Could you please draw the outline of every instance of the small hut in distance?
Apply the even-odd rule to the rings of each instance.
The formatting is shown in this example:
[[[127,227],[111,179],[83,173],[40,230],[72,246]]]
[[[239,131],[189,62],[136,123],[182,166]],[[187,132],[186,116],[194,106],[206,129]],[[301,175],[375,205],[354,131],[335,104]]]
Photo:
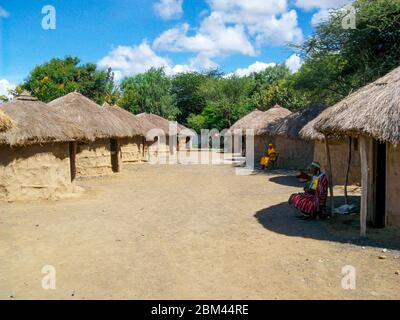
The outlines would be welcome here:
[[[70,145],[72,141],[84,139],[85,135],[78,125],[64,118],[54,109],[32,97],[28,92],[25,91],[11,102],[0,105],[0,110],[6,114],[13,124],[12,128],[0,134],[0,199],[8,201],[48,199],[62,197],[74,193],[77,189],[71,181]]]
[[[267,131],[274,138],[273,140],[279,154],[278,163],[278,167],[288,169],[303,169],[307,168],[314,158],[314,142],[301,138],[300,133],[301,129],[310,121],[319,115],[325,108],[323,105],[317,104],[312,104],[304,107],[282,119],[279,119],[268,126]]]
[[[267,129],[274,122],[291,114],[291,111],[278,105],[275,106],[264,112],[259,110],[255,110],[239,120],[228,130],[233,139],[233,150],[237,153],[237,146],[234,145],[238,143],[235,133],[239,132],[242,136],[242,149],[241,151],[244,156],[246,146],[245,145],[246,137],[245,139],[246,130],[253,130],[254,134],[254,157],[255,163],[258,163],[266,153],[268,146],[268,144],[273,142],[273,137],[269,133]]]

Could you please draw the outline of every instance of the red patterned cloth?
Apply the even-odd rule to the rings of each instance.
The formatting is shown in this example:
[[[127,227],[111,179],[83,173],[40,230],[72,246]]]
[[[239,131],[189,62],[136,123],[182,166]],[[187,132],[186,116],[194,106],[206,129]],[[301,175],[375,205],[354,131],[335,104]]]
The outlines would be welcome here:
[[[318,213],[325,211],[328,194],[328,179],[324,173],[319,179],[318,184],[317,190],[316,190],[315,194],[307,193],[303,193],[293,194],[290,199],[290,203],[296,208],[300,210],[305,214],[308,214],[314,216]]]

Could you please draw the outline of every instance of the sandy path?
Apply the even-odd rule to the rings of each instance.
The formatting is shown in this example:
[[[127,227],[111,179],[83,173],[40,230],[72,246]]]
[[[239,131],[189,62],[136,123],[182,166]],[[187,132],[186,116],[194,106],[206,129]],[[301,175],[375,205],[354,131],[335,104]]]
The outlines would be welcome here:
[[[236,176],[231,166],[160,166],[138,165],[121,175],[115,177],[79,182],[89,190],[80,198],[54,202],[2,203],[0,209],[0,299],[14,298],[87,299],[204,299],[257,299],[336,298],[340,299],[381,298],[400,298],[400,276],[394,273],[400,269],[399,251],[391,250],[383,254],[380,247],[356,245],[345,243],[358,233],[354,227],[345,236],[332,233],[326,222],[310,222],[298,220],[286,203],[289,194],[300,189],[284,177],[270,177],[263,174],[248,176]],[[357,290],[341,289],[341,268],[346,265],[353,265],[357,271]],[[43,265],[54,265],[57,273],[57,290],[43,290],[41,285]],[[379,259],[379,255],[386,255],[386,260]]]

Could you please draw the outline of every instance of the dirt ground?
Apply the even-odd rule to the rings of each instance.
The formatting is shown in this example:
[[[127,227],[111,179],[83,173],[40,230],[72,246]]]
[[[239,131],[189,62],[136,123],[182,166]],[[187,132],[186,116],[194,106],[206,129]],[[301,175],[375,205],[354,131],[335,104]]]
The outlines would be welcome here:
[[[398,239],[399,229],[372,231],[368,240],[358,239],[357,217],[338,217],[328,221],[304,221],[296,218],[296,213],[286,202],[291,193],[300,191],[301,187],[293,177],[277,172],[271,175],[259,172],[249,176],[235,174],[235,169],[230,165],[174,165],[164,166],[136,165],[118,176],[78,182],[88,190],[79,198],[52,202],[2,203],[0,209],[0,299],[296,299],[400,299],[400,256]],[[356,267],[356,290],[342,289],[342,266],[350,265]],[[42,289],[42,268],[46,265],[54,266],[56,271],[56,290]]]

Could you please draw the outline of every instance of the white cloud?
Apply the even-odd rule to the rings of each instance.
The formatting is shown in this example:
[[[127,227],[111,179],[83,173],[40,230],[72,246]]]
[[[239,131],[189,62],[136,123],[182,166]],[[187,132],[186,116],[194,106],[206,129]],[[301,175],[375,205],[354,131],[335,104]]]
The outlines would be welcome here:
[[[178,73],[193,71],[201,71],[219,66],[207,57],[200,55],[190,60],[188,64],[184,64],[172,65],[169,59],[158,55],[151,48],[145,40],[139,46],[119,46],[111,51],[108,55],[101,59],[97,64],[101,68],[112,68],[115,75],[115,79],[118,81],[127,76],[132,76],[138,74],[143,73],[152,68],[164,68],[167,75],[174,75]]]
[[[9,98],[11,97],[9,90],[11,90],[15,89],[16,85],[11,83],[6,79],[1,79],[0,82],[0,96],[5,96]]]
[[[294,54],[290,56],[285,62],[286,65],[291,71],[293,73],[297,72],[300,68],[303,62],[301,58],[298,55]]]
[[[9,16],[9,12],[8,12],[2,7],[0,7],[0,18],[7,18]]]
[[[313,26],[316,26],[322,22],[326,21],[329,17],[331,10],[340,8],[353,2],[355,0],[296,0],[295,5],[300,8],[306,10],[311,10],[315,9],[319,10],[312,16],[311,22]]]
[[[238,69],[232,73],[226,75],[226,77],[236,76],[241,77],[247,76],[253,73],[261,72],[270,67],[272,67],[276,66],[276,63],[268,63],[257,61],[256,62],[250,65],[246,68],[240,68]],[[299,56],[295,54],[292,54],[285,62],[285,64],[290,70],[293,73],[297,72],[300,68],[303,62]]]
[[[232,73],[227,75],[227,77],[233,76],[234,75],[240,77],[242,77],[250,75],[250,74],[263,71],[268,68],[277,65],[274,63],[266,63],[258,61],[257,61],[253,64],[252,64],[246,68],[240,68],[236,70],[236,71]]]
[[[278,46],[287,44],[288,43],[301,43],[303,39],[303,34],[301,29],[298,25],[297,12],[294,10],[292,10],[283,14],[278,18],[276,16],[272,16],[263,20],[256,24],[248,26],[249,31],[255,38],[259,46],[266,45],[274,45]]]
[[[239,0],[208,0],[211,11],[208,15],[204,16],[198,28],[193,29],[186,23],[163,32],[153,43],[153,49],[174,52],[193,52],[209,58],[239,54],[251,56],[256,56],[263,45],[281,45],[291,42],[300,43],[303,39],[303,34],[298,25],[297,12],[293,10],[288,11],[287,0],[249,0],[245,1]]]
[[[97,63],[100,68],[106,68],[111,67],[115,73],[116,80],[118,80],[122,77],[142,73],[153,67],[158,68],[164,67],[165,68],[169,67],[169,61],[166,59],[157,55],[151,48],[145,40],[140,45],[131,47],[127,46],[119,46],[111,51],[108,55],[103,58]]]
[[[222,55],[227,55],[237,53],[254,56],[257,53],[248,39],[244,29],[242,25],[226,26],[221,15],[218,13],[214,12],[203,20],[197,32],[193,35],[189,35],[190,27],[188,24],[183,24],[175,28],[170,29],[161,34],[153,43],[154,49],[176,52],[189,52],[200,53],[206,56],[211,57]]]
[[[290,42],[301,42],[303,38],[302,30],[298,27],[297,12],[293,10],[288,11],[288,0],[249,0],[245,1],[239,0],[209,0],[208,2],[213,11],[221,15],[223,22],[229,24],[238,24],[244,26],[249,35],[256,40],[257,44],[261,46],[265,44],[270,45],[281,45]]]
[[[332,9],[341,7],[350,3],[354,1],[355,0],[296,0],[295,6],[296,4],[296,6],[305,10],[320,9]]]
[[[181,17],[183,13],[183,7],[182,9],[183,1],[184,0],[158,0],[160,1],[154,4],[154,9],[159,16],[163,19],[168,20],[173,19],[177,19]]]

